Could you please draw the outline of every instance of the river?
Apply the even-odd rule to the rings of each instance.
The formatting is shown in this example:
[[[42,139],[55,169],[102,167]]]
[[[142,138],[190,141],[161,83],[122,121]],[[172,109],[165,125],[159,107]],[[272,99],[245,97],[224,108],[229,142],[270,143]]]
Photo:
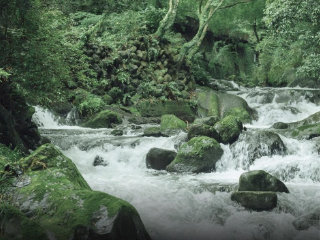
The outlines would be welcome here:
[[[320,240],[320,228],[319,224],[302,231],[296,230],[292,223],[295,219],[320,207],[320,160],[316,140],[297,140],[280,136],[287,148],[287,155],[265,156],[257,159],[249,167],[247,161],[248,147],[245,141],[240,137],[235,146],[232,150],[229,145],[222,145],[224,152],[215,172],[199,174],[177,174],[154,170],[146,168],[145,159],[146,155],[151,148],[156,147],[174,150],[187,134],[182,132],[172,137],[140,137],[144,129],[132,130],[130,124],[124,125],[124,136],[111,136],[111,129],[101,129],[97,130],[73,126],[61,125],[50,112],[38,107],[34,119],[40,127],[41,134],[50,138],[52,142],[60,148],[67,157],[71,158],[91,187],[95,190],[106,192],[130,202],[138,211],[145,225],[153,240],[200,240],[217,239],[221,240],[238,239],[306,240]],[[312,114],[320,111],[320,104],[312,99],[315,90],[307,89],[286,89],[257,88],[253,89],[243,89],[234,93],[244,98],[252,108],[257,109],[258,119],[250,124],[246,125],[249,131],[256,131],[260,129],[269,128],[274,122],[292,122],[304,119]],[[289,188],[290,194],[278,193],[278,206],[273,211],[261,212],[248,211],[230,199],[231,192],[235,189],[241,174],[247,170],[262,169],[280,178]],[[93,162],[96,156],[103,158],[107,166],[93,166]]]

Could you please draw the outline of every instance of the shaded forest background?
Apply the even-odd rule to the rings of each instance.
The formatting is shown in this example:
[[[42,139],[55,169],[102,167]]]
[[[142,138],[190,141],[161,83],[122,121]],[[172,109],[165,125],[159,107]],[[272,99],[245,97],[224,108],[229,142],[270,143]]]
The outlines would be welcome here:
[[[260,0],[244,1],[226,0],[224,5],[215,12],[208,25],[208,30],[200,47],[190,60],[177,65],[180,55],[181,47],[195,35],[199,26],[199,21],[196,14],[199,5],[207,1],[180,0],[174,24],[160,39],[154,34],[167,11],[168,0],[88,0],[84,1],[74,0],[0,0],[0,82],[2,86],[11,84],[25,97],[30,104],[40,104],[63,111],[67,103],[75,105],[84,116],[98,112],[107,104],[118,104],[130,106],[142,99],[187,99],[191,97],[196,84],[205,85],[213,78],[231,80],[247,86],[297,86],[318,87],[320,68],[320,7],[317,0],[290,1],[286,0]]]

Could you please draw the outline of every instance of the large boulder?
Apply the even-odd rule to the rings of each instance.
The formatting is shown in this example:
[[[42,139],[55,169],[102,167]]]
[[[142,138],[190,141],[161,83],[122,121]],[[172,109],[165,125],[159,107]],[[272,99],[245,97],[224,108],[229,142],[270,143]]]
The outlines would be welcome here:
[[[166,114],[161,117],[161,122],[160,127],[162,131],[180,130],[185,130],[187,126],[187,125],[185,122],[174,115],[172,114]]]
[[[122,120],[119,114],[115,112],[108,110],[104,110],[106,111],[102,111],[95,116],[94,117],[83,124],[84,127],[95,128],[109,128],[113,126],[113,124],[121,124],[122,122]]]
[[[198,137],[193,138],[189,141],[181,146],[174,161],[169,164],[166,169],[170,172],[191,172],[195,173],[204,172],[209,172],[215,169],[216,162],[222,157],[223,151],[218,142],[214,139],[204,136]]]
[[[173,114],[182,120],[192,122],[195,118],[195,110],[192,104],[192,102],[183,100],[179,101],[168,100],[164,101],[157,100],[153,101],[144,100],[137,103],[136,107],[142,117],[159,117],[166,114]]]
[[[151,168],[157,170],[165,170],[168,165],[173,161],[177,154],[175,151],[168,150],[164,149],[157,148],[153,148],[151,149],[150,149],[146,156],[146,164],[148,168]]]
[[[198,109],[198,115],[201,117],[215,116],[221,119],[227,116],[231,115],[235,116],[239,120],[245,123],[250,122],[254,119],[256,114],[254,110],[250,108],[245,100],[238,96],[230,94],[218,92],[205,87],[202,87],[197,89],[196,93]]]
[[[204,124],[192,124],[188,132],[188,137],[187,135],[188,140],[192,139],[193,137],[204,136],[205,136],[216,139],[218,142],[220,138],[220,136],[219,135],[213,126],[211,126]]]
[[[12,189],[12,202],[21,212],[34,221],[38,222],[41,228],[44,229],[50,239],[83,239],[87,240],[110,239],[137,239],[146,240],[150,239],[135,208],[128,203],[122,200],[102,192],[92,191],[87,183],[83,178],[72,161],[66,157],[52,145],[47,144],[40,147],[28,157],[21,160],[25,173],[22,179],[28,179],[27,184],[15,184],[24,186]]]
[[[238,138],[243,128],[242,123],[234,116],[231,115],[224,118],[220,121],[217,123],[216,123],[214,127],[218,134],[219,134],[221,142],[225,144],[231,144],[235,142]]]
[[[275,177],[268,173],[262,170],[253,170],[255,171],[251,171],[244,173],[240,176],[239,183],[239,187],[238,191],[263,191],[282,192],[289,193],[289,191],[285,184]]]
[[[255,160],[264,156],[281,155],[285,154],[286,150],[286,146],[281,139],[278,134],[268,131],[258,131],[250,132],[248,131],[243,133],[240,137],[238,142],[232,145],[231,149],[235,155],[239,153],[239,146],[246,154],[246,160],[243,167],[248,168]],[[242,144],[244,141],[245,145]],[[240,145],[237,143],[240,142]]]
[[[231,201],[235,201],[244,207],[251,210],[260,211],[266,211],[271,210],[277,206],[277,194],[273,192],[263,192],[243,191],[239,191],[237,192],[233,192],[231,195]]]

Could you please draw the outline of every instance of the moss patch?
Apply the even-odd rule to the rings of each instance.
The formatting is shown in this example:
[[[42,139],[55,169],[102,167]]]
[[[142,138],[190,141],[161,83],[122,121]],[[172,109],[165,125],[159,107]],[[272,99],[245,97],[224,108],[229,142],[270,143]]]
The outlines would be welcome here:
[[[85,127],[96,128],[108,128],[112,127],[112,124],[118,124],[122,123],[122,120],[119,114],[115,112],[107,110],[106,110],[99,113],[94,117],[82,125]]]
[[[208,172],[215,169],[215,163],[219,160],[223,153],[219,143],[214,139],[204,136],[199,137],[195,137],[186,143],[183,144],[179,150],[177,155],[173,162],[167,167],[167,171],[178,172],[193,172],[197,173],[202,172]]]
[[[167,130],[174,130],[179,129],[183,130],[186,129],[187,125],[185,122],[175,116],[176,115],[170,114],[166,114],[161,117],[161,129],[162,131]]]
[[[221,142],[225,144],[231,144],[236,141],[242,130],[242,124],[235,116],[231,115],[224,118],[214,126],[220,136]]]

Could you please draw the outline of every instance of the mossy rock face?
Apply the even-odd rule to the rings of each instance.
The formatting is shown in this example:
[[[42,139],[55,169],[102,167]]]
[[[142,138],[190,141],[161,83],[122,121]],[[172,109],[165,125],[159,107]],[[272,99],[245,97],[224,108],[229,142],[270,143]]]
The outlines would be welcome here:
[[[219,105],[219,101],[218,94],[214,91],[208,88],[198,88],[196,92],[198,108],[198,115],[201,117],[205,117],[212,116],[218,118],[220,118]]]
[[[227,116],[232,115],[236,117],[241,121],[245,123],[248,123],[255,119],[256,115],[255,111],[249,107],[246,101],[240,97],[235,95],[224,93],[218,93],[219,101],[219,107],[220,117],[223,118]]]
[[[216,139],[218,142],[220,139],[220,137],[216,130],[215,131],[214,127],[204,124],[192,124],[188,132],[188,136],[187,137],[189,140],[195,137],[201,136],[205,136]]]
[[[163,133],[162,132],[160,127],[150,127],[145,129],[144,130],[143,136],[148,137],[167,137],[169,136]]]
[[[4,204],[0,204],[0,212],[1,234],[1,239],[20,240],[49,240],[49,238],[46,234],[44,230],[39,224],[39,223],[32,220],[28,218],[18,209],[12,206]]]
[[[223,118],[230,115],[237,117],[241,121],[245,123],[251,122],[252,120],[256,118],[256,112],[250,108],[245,100],[238,96],[230,94],[218,92],[206,87],[202,87],[197,89],[196,93],[198,109],[198,116],[203,117],[213,116],[219,119]]]
[[[256,171],[251,171],[244,173],[240,176],[239,185],[239,191],[263,191],[282,192],[289,193],[289,191],[285,184],[275,177],[268,173],[262,170],[254,170]]]
[[[260,192],[244,191],[240,191],[238,192],[233,192],[231,196],[231,200],[237,202],[244,207],[251,210],[260,211],[267,211],[271,210],[277,206],[277,194],[273,192]]]
[[[215,129],[218,133],[220,137],[221,142],[225,144],[231,144],[235,142],[238,138],[243,128],[242,123],[234,116],[231,115],[224,118],[216,124],[215,125],[214,127]]]
[[[87,239],[140,239],[145,240],[150,239],[135,208],[128,203],[122,200],[102,192],[92,191],[71,160],[66,157],[52,145],[47,144],[36,150],[33,154],[26,158],[21,160],[22,165],[26,171],[24,179],[29,178],[29,182],[22,187],[13,189],[12,203],[34,220],[38,222],[43,229],[57,240],[74,239],[82,239],[85,235]]]
[[[191,172],[195,173],[204,172],[209,172],[215,169],[216,162],[222,157],[223,151],[218,142],[214,139],[204,136],[200,137],[196,137],[187,142],[183,144],[179,150],[176,157],[172,163],[167,166],[167,171],[174,172]]]
[[[214,126],[214,124],[215,124],[220,120],[219,117],[215,116],[208,116],[210,117],[199,118],[195,119],[194,124],[205,124],[210,126]]]
[[[182,120],[192,122],[195,118],[195,110],[192,106],[192,103],[189,101],[174,101],[170,100],[164,101],[157,100],[152,102],[150,101],[145,100],[140,102],[136,105],[137,110],[138,110],[142,117],[159,117],[166,114],[173,114]]]
[[[91,119],[84,123],[83,125],[84,127],[95,128],[108,128],[112,127],[113,124],[121,124],[122,122],[122,120],[119,114],[115,112],[107,110],[106,110],[99,113]]]
[[[179,130],[185,130],[187,126],[187,125],[185,122],[174,115],[172,114],[166,114],[161,117],[161,122],[160,127],[162,131]]]
[[[167,165],[168,165],[173,161],[177,154],[176,152],[169,150],[157,148],[151,148],[146,157],[146,164],[148,168],[151,168],[157,170],[165,170]]]
[[[223,115],[226,116],[230,116],[228,115],[234,116],[240,121],[244,123],[246,123],[251,122],[252,118],[248,111],[244,108],[235,107],[237,108],[232,108]]]

